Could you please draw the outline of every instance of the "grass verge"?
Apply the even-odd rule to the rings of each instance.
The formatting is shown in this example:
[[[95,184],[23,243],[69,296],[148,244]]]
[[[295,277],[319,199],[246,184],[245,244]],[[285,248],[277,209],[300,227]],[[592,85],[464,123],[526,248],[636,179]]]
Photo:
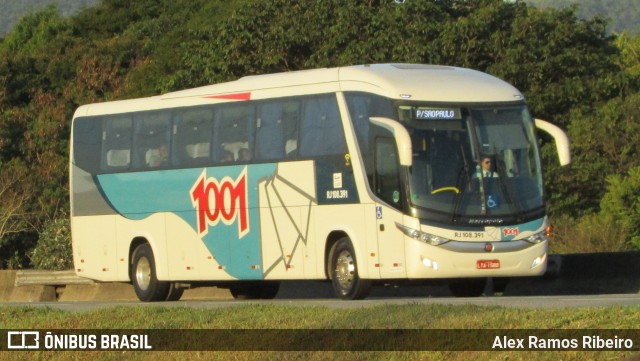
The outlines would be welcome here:
[[[8,330],[41,329],[149,329],[176,329],[175,337],[182,336],[179,330],[202,329],[321,329],[335,330],[336,341],[341,338],[341,329],[479,329],[498,335],[502,330],[523,329],[615,330],[637,329],[640,322],[640,307],[581,308],[575,309],[519,309],[496,307],[438,305],[394,305],[344,309],[321,307],[298,307],[247,303],[246,305],[216,309],[203,309],[180,307],[116,307],[84,312],[71,312],[39,307],[0,307],[0,329]],[[498,351],[366,352],[317,351],[311,352],[249,351],[213,351],[163,352],[162,359],[245,360],[267,359],[316,360],[334,359],[363,360],[466,360],[471,358],[494,360],[590,360],[617,360],[638,356],[638,352],[616,351],[569,351]],[[19,352],[13,351],[0,353],[0,360],[29,359],[53,359],[58,360],[79,359],[108,360],[126,358],[148,360],[156,360],[159,356],[157,352],[111,351],[61,351]]]

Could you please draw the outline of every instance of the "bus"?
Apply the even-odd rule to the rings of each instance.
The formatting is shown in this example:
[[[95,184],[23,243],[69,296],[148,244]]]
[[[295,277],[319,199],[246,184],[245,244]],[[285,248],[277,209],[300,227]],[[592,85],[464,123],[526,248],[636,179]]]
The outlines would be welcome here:
[[[229,82],[144,98],[83,105],[73,115],[70,154],[70,192],[73,259],[76,275],[102,282],[131,282],[140,301],[179,300],[185,288],[207,286],[227,287],[235,298],[275,298],[282,282],[290,280],[330,281],[337,297],[350,300],[367,298],[372,285],[429,281],[447,282],[455,296],[481,296],[488,279],[505,280],[510,278],[542,275],[547,267],[549,223],[546,215],[540,152],[535,129],[540,128],[554,137],[561,164],[570,163],[568,139],[561,129],[548,122],[531,117],[522,94],[511,85],[488,74],[464,68],[417,64],[372,64],[249,76]]]

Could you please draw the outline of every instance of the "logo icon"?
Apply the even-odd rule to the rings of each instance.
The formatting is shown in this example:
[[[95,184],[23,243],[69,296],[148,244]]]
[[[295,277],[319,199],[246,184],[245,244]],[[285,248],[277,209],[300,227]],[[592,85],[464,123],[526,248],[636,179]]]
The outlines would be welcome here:
[[[39,349],[39,337],[40,335],[38,331],[9,331],[7,334],[7,349]]]
[[[508,228],[510,227],[504,227],[502,230],[503,235],[504,237],[513,236],[517,236],[519,233],[519,229],[518,227],[514,227]]]
[[[247,197],[247,168],[245,167],[238,177],[234,180],[227,176],[219,180],[212,177],[207,179],[206,168],[201,174],[194,184],[191,190],[191,197],[192,203],[197,212],[197,228],[199,235],[206,235],[210,226],[216,226],[220,220],[226,225],[231,225],[238,219],[238,235],[240,239],[249,232],[249,223]]]

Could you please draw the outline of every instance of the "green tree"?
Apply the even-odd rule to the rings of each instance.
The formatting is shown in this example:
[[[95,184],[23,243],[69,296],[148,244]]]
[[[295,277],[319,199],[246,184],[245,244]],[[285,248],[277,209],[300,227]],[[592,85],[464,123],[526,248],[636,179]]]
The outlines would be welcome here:
[[[28,202],[30,195],[24,192],[21,188],[21,183],[27,176],[27,170],[16,161],[6,164],[0,163],[0,168],[3,170],[0,174],[0,249],[2,246],[2,241],[8,234],[18,233],[27,229],[28,225],[25,220],[24,205]]]
[[[30,221],[32,216],[28,210],[28,205],[33,196],[23,182],[28,178],[29,171],[27,167],[17,159],[8,162],[0,162],[0,268],[17,268],[26,263],[24,255],[25,247],[30,247],[34,244],[28,240],[25,242],[20,242],[21,236],[28,234],[33,235],[35,230]]]
[[[33,266],[38,269],[53,270],[66,270],[73,267],[73,263],[69,217],[67,212],[61,212],[58,218],[50,220],[46,222],[43,229],[40,233],[37,245],[29,253],[29,257]]]
[[[620,61],[620,66],[624,69],[635,79],[640,79],[640,34],[633,36],[626,34],[621,34],[616,41],[616,45],[620,50],[621,54]]]
[[[572,145],[572,164],[568,170],[556,172],[552,164],[548,170],[555,178],[549,182],[553,187],[552,210],[556,213],[566,213],[578,217],[585,214],[598,212],[601,199],[606,191],[606,180],[609,175],[626,174],[631,168],[640,166],[640,120],[637,110],[640,106],[640,92],[630,96],[614,98],[599,108],[583,107],[575,109],[571,115],[571,124],[568,130]]]
[[[304,1],[292,4],[283,0],[253,2],[232,11],[219,21],[189,31],[188,40],[179,45],[183,66],[170,75],[166,90],[170,90],[234,79],[244,75],[348,64],[380,62],[412,62],[445,64],[470,67],[502,77],[524,91],[536,116],[567,126],[567,113],[575,105],[606,100],[619,93],[624,85],[617,77],[620,68],[616,65],[617,50],[611,37],[605,33],[606,23],[600,19],[586,21],[578,20],[572,10],[545,11],[528,8],[524,2],[509,3],[499,0],[441,1],[414,1],[398,4],[392,2],[364,1],[347,2],[336,0],[317,2]]]
[[[614,219],[616,224],[622,229],[628,232],[629,236],[628,244],[636,250],[640,250],[640,167],[634,167],[628,170],[627,175],[613,175],[607,178],[608,185],[606,193],[602,199],[600,216]]]

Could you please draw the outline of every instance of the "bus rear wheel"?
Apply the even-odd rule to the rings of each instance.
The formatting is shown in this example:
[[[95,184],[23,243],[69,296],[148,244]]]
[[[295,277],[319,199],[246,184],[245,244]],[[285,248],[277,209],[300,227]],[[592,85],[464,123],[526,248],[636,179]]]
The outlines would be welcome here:
[[[184,292],[184,288],[180,287],[177,283],[170,283],[169,290],[166,299],[166,301],[179,301],[182,296]]]
[[[150,246],[147,242],[138,246],[133,253],[130,271],[130,278],[137,296],[141,301],[145,302],[166,301],[172,287],[171,282],[165,282],[157,280],[154,255]]]
[[[371,289],[371,280],[360,279],[354,248],[349,238],[344,237],[335,244],[331,253],[330,266],[330,274],[334,290],[337,296],[345,300],[352,300],[363,299],[367,297]]]

